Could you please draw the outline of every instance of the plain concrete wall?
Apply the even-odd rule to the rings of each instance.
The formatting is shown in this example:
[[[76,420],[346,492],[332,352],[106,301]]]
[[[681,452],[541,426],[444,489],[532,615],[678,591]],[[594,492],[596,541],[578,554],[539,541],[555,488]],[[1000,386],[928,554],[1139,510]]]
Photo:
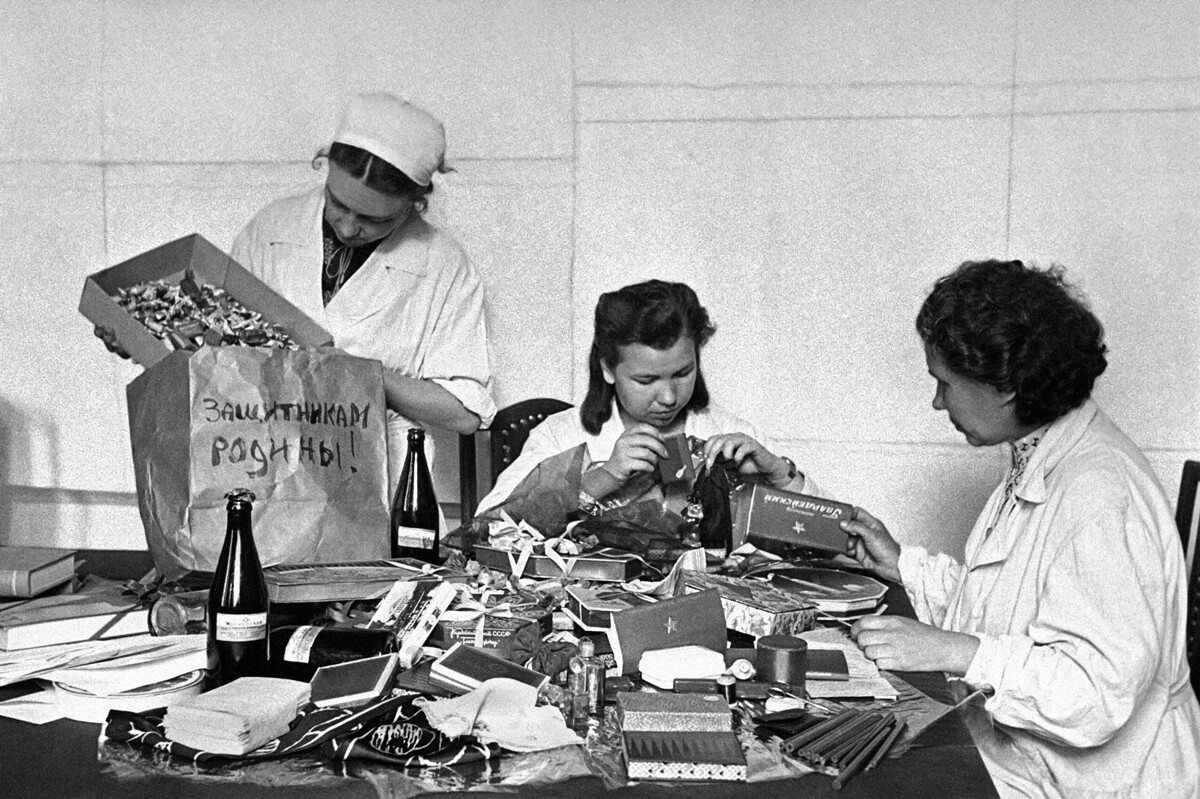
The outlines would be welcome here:
[[[871,509],[901,538],[958,553],[965,532],[1005,466],[1003,449],[973,450],[930,405],[933,390],[911,322],[932,281],[966,258],[999,257],[1065,264],[1107,326],[1112,355],[1096,397],[1147,453],[1172,496],[1183,459],[1200,457],[1200,5],[1191,0],[980,0],[549,2],[216,1],[0,1],[0,229],[5,231],[0,287],[0,542],[132,548],[144,543],[133,494],[123,387],[141,370],[105,352],[75,308],[86,275],[194,231],[224,248],[261,204],[322,179],[309,165],[351,92],[388,89],[427,107],[446,121],[453,172],[438,184],[429,217],[461,239],[486,280],[498,403],[534,396],[581,397],[593,307],[600,292],[650,277],[686,280],[695,286],[719,327],[703,362],[716,400],[773,432],[773,446],[791,455],[835,496]],[[443,458],[437,481],[443,502],[456,501],[453,458]]]

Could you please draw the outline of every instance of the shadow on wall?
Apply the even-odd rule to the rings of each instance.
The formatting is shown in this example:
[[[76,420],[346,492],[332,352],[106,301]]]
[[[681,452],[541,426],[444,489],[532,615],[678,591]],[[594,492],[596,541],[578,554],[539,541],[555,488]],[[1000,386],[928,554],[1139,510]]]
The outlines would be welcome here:
[[[58,437],[57,424],[42,422],[35,430],[33,421],[10,401],[0,395],[0,544],[8,542],[13,534],[16,512],[15,507],[14,474],[21,460],[36,456],[47,460],[36,468],[40,474],[58,475],[60,468],[57,445]],[[38,443],[43,445],[39,448],[34,445]]]
[[[942,551],[962,561],[966,540],[989,498],[1003,476],[1005,470],[1002,459],[989,449],[973,450],[963,456],[931,459],[918,465],[917,489],[919,493],[910,507],[917,517],[911,522],[913,531],[921,531],[905,542],[924,546],[932,552]]]

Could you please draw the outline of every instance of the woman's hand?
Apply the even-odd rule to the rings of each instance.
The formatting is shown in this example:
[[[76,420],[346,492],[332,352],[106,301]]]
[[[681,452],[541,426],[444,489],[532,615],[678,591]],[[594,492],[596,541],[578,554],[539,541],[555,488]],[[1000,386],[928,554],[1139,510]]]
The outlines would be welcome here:
[[[635,424],[625,429],[616,442],[611,456],[601,467],[622,485],[637,473],[654,471],[657,467],[660,459],[668,458],[668,451],[655,428],[647,424]]]
[[[723,458],[735,462],[739,473],[745,475],[764,475],[777,489],[789,485],[792,479],[791,466],[782,458],[772,453],[754,438],[742,433],[718,434],[706,440],[704,448],[704,455],[706,466],[710,469],[717,460]]]
[[[909,618],[889,615],[863,617],[853,624],[851,634],[867,658],[875,662],[879,668],[894,671],[943,671],[959,676],[965,675],[979,646],[979,639],[972,635],[944,630]]]
[[[114,331],[110,328],[98,325],[94,327],[94,335],[100,339],[111,353],[115,354],[124,359],[129,360],[131,355],[118,344]]]
[[[854,507],[851,520],[840,522],[841,529],[849,534],[846,553],[863,567],[895,582],[901,581],[898,563],[900,548],[883,523],[859,507]]]

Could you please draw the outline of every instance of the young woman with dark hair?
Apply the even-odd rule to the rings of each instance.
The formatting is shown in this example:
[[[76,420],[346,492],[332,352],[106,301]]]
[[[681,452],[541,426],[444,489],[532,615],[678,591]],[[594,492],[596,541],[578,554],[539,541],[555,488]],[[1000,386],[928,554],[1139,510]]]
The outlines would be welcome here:
[[[962,711],[1001,797],[1111,797],[1157,799],[1200,796],[1200,709],[1191,686],[1185,653],[1186,583],[1183,553],[1168,499],[1146,458],[1090,398],[1093,385],[1107,365],[1102,325],[1064,280],[1061,269],[1038,270],[1018,262],[968,262],[937,282],[915,321],[936,386],[933,402],[973,446],[1008,445],[1012,463],[966,540],[964,562],[895,541],[883,523],[858,507],[844,527],[851,535],[848,553],[862,565],[905,586],[920,620],[892,616],[865,617],[851,631],[867,656],[887,670],[948,672],[962,697],[977,694]]]
[[[615,507],[651,496],[680,511],[686,486],[677,495],[658,481],[659,461],[668,457],[667,438],[675,434],[686,435],[698,460],[711,464],[721,457],[737,463],[740,472],[793,491],[815,491],[791,461],[773,453],[762,444],[763,436],[756,427],[711,403],[701,368],[700,352],[715,330],[694,291],[685,284],[651,280],[602,295],[596,307],[594,337],[589,358],[589,386],[582,405],[551,416],[532,431],[519,458],[500,475],[492,491],[480,502],[479,514],[500,505],[542,461],[585,443],[588,449],[581,481],[580,506],[586,511]]]

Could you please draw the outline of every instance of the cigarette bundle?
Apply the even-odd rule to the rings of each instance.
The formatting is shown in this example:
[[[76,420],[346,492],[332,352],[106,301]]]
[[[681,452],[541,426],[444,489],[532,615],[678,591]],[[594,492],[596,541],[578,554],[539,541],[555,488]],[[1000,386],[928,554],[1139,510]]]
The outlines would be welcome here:
[[[888,754],[907,724],[892,713],[865,712],[849,709],[827,719],[807,724],[795,734],[781,743],[781,750],[814,765],[836,769],[837,774],[832,787],[839,789],[858,772],[871,768]]]

